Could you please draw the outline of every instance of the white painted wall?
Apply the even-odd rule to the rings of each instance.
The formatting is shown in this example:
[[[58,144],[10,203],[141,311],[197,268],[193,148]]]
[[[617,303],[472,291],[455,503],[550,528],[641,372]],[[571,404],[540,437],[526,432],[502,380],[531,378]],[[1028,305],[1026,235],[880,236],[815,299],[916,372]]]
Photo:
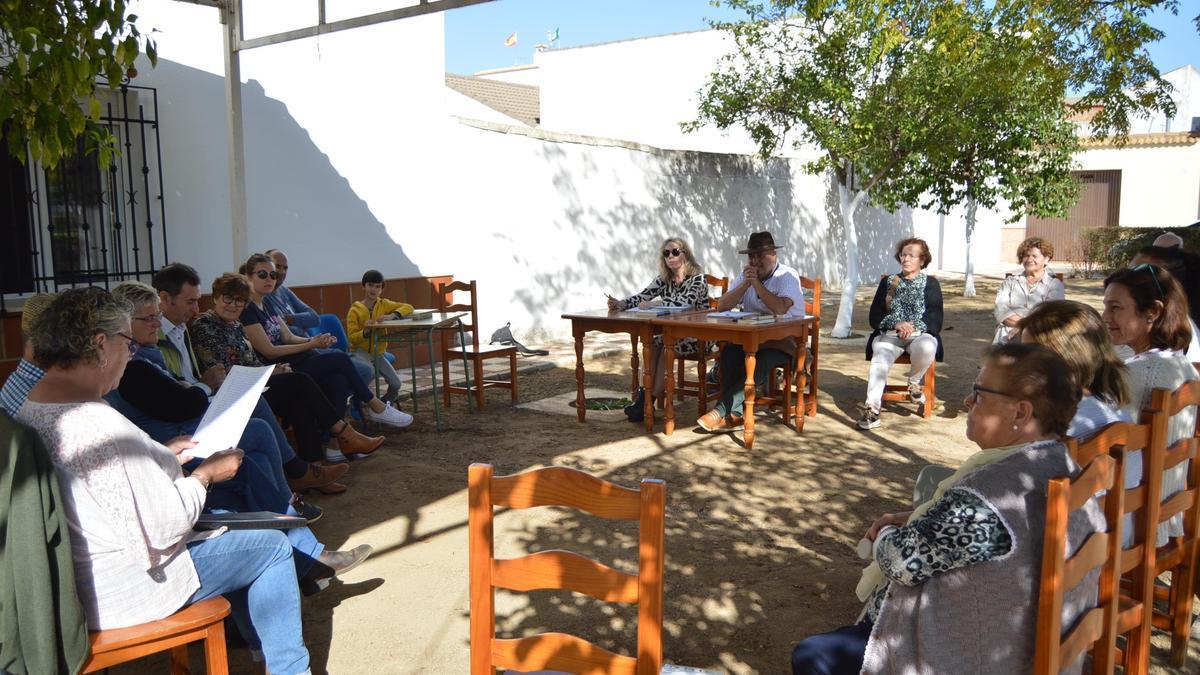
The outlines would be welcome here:
[[[1105,148],[1084,151],[1076,155],[1082,170],[1121,169],[1121,198],[1119,214],[1119,225],[1127,227],[1178,227],[1200,220],[1200,140],[1185,146]]]
[[[1200,72],[1193,65],[1186,65],[1163,74],[1163,79],[1170,83],[1174,89],[1172,96],[1177,108],[1176,114],[1171,119],[1161,114],[1137,119],[1131,126],[1131,133],[1177,132],[1190,130],[1192,117],[1200,117]]]
[[[536,65],[530,64],[529,65],[475,72],[474,75],[486,79],[533,86],[541,86],[541,75],[540,70]]]

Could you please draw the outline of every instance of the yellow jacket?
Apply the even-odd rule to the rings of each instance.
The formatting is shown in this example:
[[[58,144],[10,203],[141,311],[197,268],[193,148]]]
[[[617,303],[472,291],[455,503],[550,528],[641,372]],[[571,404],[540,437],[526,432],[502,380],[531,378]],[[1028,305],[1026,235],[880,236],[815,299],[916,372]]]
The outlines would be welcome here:
[[[360,349],[371,353],[370,334],[364,335],[365,324],[369,320],[378,320],[383,316],[397,312],[404,316],[412,314],[414,308],[407,303],[396,302],[380,298],[370,311],[362,301],[355,301],[349,309],[346,320],[348,339],[352,349]],[[381,342],[376,345],[375,354],[382,354],[385,350],[385,345]]]

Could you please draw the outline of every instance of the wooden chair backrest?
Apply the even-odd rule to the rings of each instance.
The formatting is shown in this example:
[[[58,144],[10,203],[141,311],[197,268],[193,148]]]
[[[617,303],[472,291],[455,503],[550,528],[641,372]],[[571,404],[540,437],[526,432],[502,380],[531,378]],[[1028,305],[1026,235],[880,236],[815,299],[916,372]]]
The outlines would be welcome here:
[[[469,468],[470,646],[471,675],[492,675],[496,666],[521,671],[552,670],[657,675],[663,664],[662,645],[665,488],[663,480],[644,479],[637,490],[626,488],[573,469],[555,466],[508,476],[494,476],[492,465],[473,463]],[[493,506],[518,509],[552,505],[573,507],[606,519],[639,520],[639,562],[637,575],[624,573],[577,554],[554,549],[508,560],[494,559]],[[524,591],[543,589],[565,589],[585,594],[606,602],[638,603],[637,658],[616,654],[577,637],[557,632],[516,639],[496,639],[494,588]]]
[[[1195,433],[1177,441],[1169,446],[1165,444],[1162,452],[1161,471],[1167,471],[1185,462],[1190,461],[1185,488],[1162,503],[1158,515],[1158,521],[1163,522],[1178,514],[1184,514],[1184,537],[1191,540],[1200,537],[1200,461],[1197,461],[1200,438]],[[1173,392],[1163,389],[1157,389],[1152,393],[1151,408],[1163,411],[1165,417],[1169,418],[1190,406],[1200,406],[1200,380],[1185,383]],[[1200,424],[1200,407],[1198,410],[1198,424]]]
[[[469,312],[471,321],[462,320],[463,330],[470,333],[473,345],[477,350],[479,346],[479,338],[476,326],[478,322],[477,313],[477,285],[475,279],[469,282],[457,281],[446,284],[439,284],[437,296],[440,312]],[[455,303],[454,293],[459,291],[467,292],[469,299],[467,303]]]
[[[1155,429],[1163,420],[1151,412],[1145,415],[1145,422],[1141,424],[1118,422],[1107,425],[1084,443],[1071,438],[1066,441],[1068,452],[1077,463],[1084,466],[1099,456],[1114,456],[1120,452],[1131,453],[1140,451],[1145,469],[1141,483],[1123,490],[1122,505],[1122,515],[1132,514],[1133,528],[1130,546],[1120,552],[1118,567],[1120,574],[1129,574],[1140,566],[1145,566],[1155,547],[1156,527],[1151,524],[1157,520],[1158,508],[1150,501],[1151,482],[1146,480],[1153,454],[1152,447]]]
[[[713,275],[705,274],[706,283],[711,287],[715,287],[720,291],[717,297],[709,297],[709,304],[710,308],[715,308],[717,304],[719,297],[728,291],[729,281],[729,277],[718,277]]]
[[[819,321],[821,314],[821,303],[822,279],[818,278],[809,278],[801,276],[800,281],[802,290],[806,291],[805,296],[805,308],[806,316],[814,318]]]
[[[1098,453],[1075,479],[1059,478],[1048,482],[1046,514],[1033,672],[1037,675],[1056,675],[1065,667],[1075,662],[1085,650],[1095,646],[1093,672],[1112,674],[1115,649],[1119,575],[1115,568],[1119,552],[1123,490],[1118,489],[1123,480],[1125,452],[1119,451],[1115,456]],[[1069,558],[1067,535],[1070,514],[1081,509],[1100,491],[1107,491],[1103,500],[1107,531],[1092,533]],[[1064,638],[1062,632],[1063,599],[1067,591],[1077,586],[1089,573],[1100,567],[1100,578],[1096,604],[1085,611]]]

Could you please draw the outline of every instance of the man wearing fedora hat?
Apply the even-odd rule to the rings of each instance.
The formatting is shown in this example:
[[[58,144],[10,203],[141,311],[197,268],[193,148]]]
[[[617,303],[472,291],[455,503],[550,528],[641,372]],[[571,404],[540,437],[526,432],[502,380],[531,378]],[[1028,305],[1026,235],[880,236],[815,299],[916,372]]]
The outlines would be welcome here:
[[[720,297],[717,304],[717,310],[727,311],[740,304],[743,310],[760,314],[804,318],[805,304],[798,271],[778,261],[777,247],[770,232],[757,232],[750,235],[747,247],[738,253],[748,255],[748,261],[741,273],[735,278],[729,291]],[[739,426],[743,423],[741,411],[744,401],[745,355],[741,345],[728,344],[721,354],[720,364],[724,384],[718,401],[710,411],[697,420],[698,425],[709,432]],[[759,387],[765,383],[772,369],[787,362],[795,353],[797,346],[794,338],[765,342],[757,352],[754,379]]]

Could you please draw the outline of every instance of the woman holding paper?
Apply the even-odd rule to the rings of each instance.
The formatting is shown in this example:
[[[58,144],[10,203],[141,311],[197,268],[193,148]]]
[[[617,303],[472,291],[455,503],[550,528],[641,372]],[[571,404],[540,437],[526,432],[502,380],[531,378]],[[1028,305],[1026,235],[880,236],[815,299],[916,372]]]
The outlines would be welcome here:
[[[656,305],[668,307],[679,307],[701,309],[708,307],[708,286],[703,271],[695,259],[686,242],[681,238],[669,238],[662,243],[661,256],[658,260],[658,275],[639,293],[622,300],[607,296],[607,302],[609,310],[625,310],[633,308],[648,309]],[[661,335],[653,337],[654,398],[662,398],[665,388],[665,360]],[[644,391],[639,389],[634,402],[626,411],[632,421],[642,421],[644,413]],[[697,342],[692,337],[676,342],[675,349],[678,355],[695,353]]]
[[[292,427],[296,438],[297,454],[311,462],[325,460],[324,443],[325,431],[336,439],[339,450],[347,456],[353,453],[368,454],[375,451],[385,440],[383,436],[368,437],[358,432],[345,421],[314,380],[307,373],[293,372],[288,364],[277,364],[264,395],[272,409]],[[219,363],[228,372],[236,365],[259,367],[264,365],[247,340],[239,317],[250,300],[250,284],[242,275],[227,273],[213,281],[212,292],[213,308],[199,316],[189,329],[193,347],[202,370]]]
[[[981,449],[912,511],[884,514],[869,527],[863,553],[873,561],[863,572],[855,593],[866,603],[859,623],[802,640],[792,652],[792,673],[810,675],[837,673],[1012,673],[1028,671],[1034,655],[1042,545],[1046,515],[1046,486],[1050,478],[1078,475],[1079,469],[1061,441],[1081,396],[1070,367],[1059,355],[1040,345],[1014,343],[988,348],[971,394],[964,401],[968,411],[965,435]],[[1071,515],[1068,525],[1069,548],[1074,551],[1091,533],[1106,530],[1105,518],[1095,499]],[[1063,625],[1072,627],[1087,599],[1096,593],[1099,572],[1065,593]]]
[[[240,269],[250,282],[250,301],[241,312],[240,319],[246,336],[254,350],[268,363],[288,363],[295,371],[309,374],[325,392],[327,400],[338,405],[352,396],[357,404],[366,406],[368,419],[399,428],[407,427],[414,420],[410,415],[388,405],[374,395],[359,376],[348,354],[340,351],[324,349],[334,344],[332,336],[325,335],[309,338],[294,335],[273,304],[265,304],[265,297],[274,290],[278,276],[272,259],[264,254],[253,254]]]
[[[911,364],[906,376],[909,396],[914,403],[921,403],[924,399],[922,380],[926,371],[935,359],[941,361],[944,356],[940,335],[943,319],[942,293],[937,279],[922,272],[933,261],[928,246],[923,239],[911,238],[898,242],[894,257],[900,265],[900,273],[886,276],[881,280],[870,309],[869,320],[873,331],[867,342],[866,357],[870,362],[866,400],[857,426],[864,430],[879,428],[881,404],[889,370],[903,352],[910,354]]]
[[[64,497],[63,504],[70,526],[77,588],[90,630],[114,629],[161,619],[190,603],[223,594],[229,599],[238,628],[272,673],[308,673],[309,657],[303,641],[296,573],[288,538],[277,530],[193,531],[210,486],[233,477],[242,460],[242,450],[230,449],[210,456],[186,478],[180,469],[190,443],[178,443],[169,448],[155,442],[101,399],[118,383],[134,348],[128,306],[99,289],[71,289],[60,294],[37,320],[34,329],[35,358],[47,370],[17,417],[37,431],[49,450]]]

